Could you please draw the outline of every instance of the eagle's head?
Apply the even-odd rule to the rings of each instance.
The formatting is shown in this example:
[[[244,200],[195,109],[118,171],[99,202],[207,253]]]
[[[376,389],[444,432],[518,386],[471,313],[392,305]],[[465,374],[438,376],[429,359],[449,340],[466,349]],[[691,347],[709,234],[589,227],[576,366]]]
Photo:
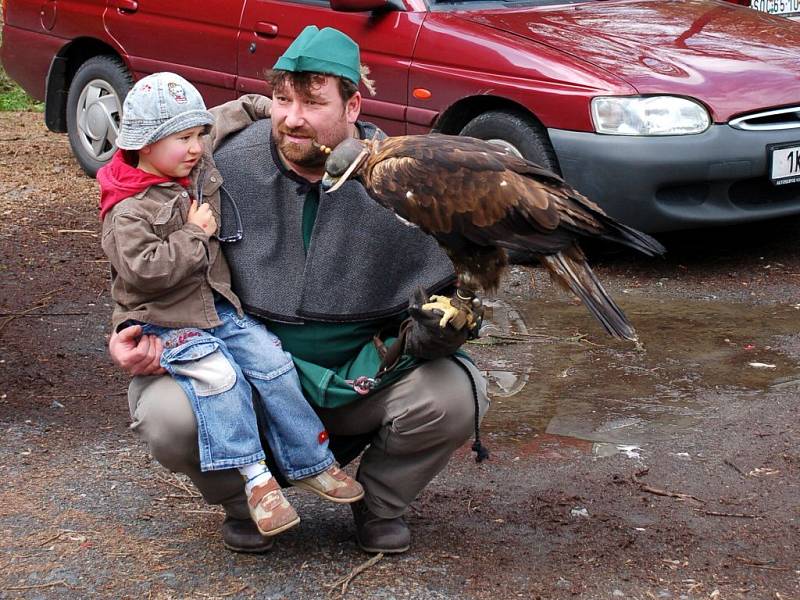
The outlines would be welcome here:
[[[343,185],[364,163],[371,153],[373,144],[372,140],[364,140],[349,138],[341,142],[332,151],[325,162],[325,174],[322,180],[322,186],[327,193],[333,192]]]

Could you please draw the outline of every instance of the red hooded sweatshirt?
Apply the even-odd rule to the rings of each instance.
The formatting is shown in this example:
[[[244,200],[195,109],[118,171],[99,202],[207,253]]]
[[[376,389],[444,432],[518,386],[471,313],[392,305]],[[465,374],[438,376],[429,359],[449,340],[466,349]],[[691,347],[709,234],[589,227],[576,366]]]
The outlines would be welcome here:
[[[100,208],[100,220],[118,203],[125,199],[135,195],[153,185],[173,181],[188,189],[189,185],[189,177],[179,178],[164,177],[148,173],[134,166],[129,162],[128,153],[124,151],[117,151],[110,162],[99,170],[96,177],[101,189]]]

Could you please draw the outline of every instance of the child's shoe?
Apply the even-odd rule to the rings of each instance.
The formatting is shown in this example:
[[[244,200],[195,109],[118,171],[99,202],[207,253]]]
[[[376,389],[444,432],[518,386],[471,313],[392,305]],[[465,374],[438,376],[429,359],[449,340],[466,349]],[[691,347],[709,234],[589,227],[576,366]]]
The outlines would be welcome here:
[[[312,492],[326,499],[336,503],[353,503],[364,497],[364,490],[360,484],[349,476],[334,463],[327,470],[310,477],[298,480],[289,480],[292,485]]]
[[[274,536],[292,527],[300,522],[300,518],[281,492],[280,487],[273,476],[266,483],[253,487],[247,495],[248,506],[252,518],[261,534],[265,536]]]

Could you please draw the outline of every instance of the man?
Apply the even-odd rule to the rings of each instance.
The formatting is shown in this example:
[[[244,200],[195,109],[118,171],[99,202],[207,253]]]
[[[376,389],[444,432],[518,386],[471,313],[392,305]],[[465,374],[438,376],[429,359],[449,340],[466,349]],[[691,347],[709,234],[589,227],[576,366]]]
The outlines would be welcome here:
[[[403,552],[410,546],[410,532],[403,516],[409,505],[467,439],[488,406],[484,379],[469,361],[450,357],[466,339],[467,329],[439,328],[437,315],[420,308],[425,299],[420,286],[429,293],[448,291],[454,280],[451,263],[431,238],[403,224],[369,198],[361,185],[351,181],[332,195],[321,194],[319,183],[324,172],[325,147],[334,147],[348,136],[373,136],[375,127],[359,121],[361,67],[358,46],[338,30],[308,26],[278,60],[268,78],[274,93],[269,119],[259,120],[223,141],[213,156],[224,183],[223,223],[220,234],[231,269],[234,288],[247,312],[264,320],[294,358],[306,396],[318,412],[331,437],[331,446],[342,462],[353,458],[367,443],[356,477],[365,489],[365,499],[353,505],[357,542],[367,552]],[[241,477],[234,471],[200,472],[196,423],[186,396],[172,379],[161,375],[159,343],[131,327],[113,335],[109,347],[114,361],[136,377],[128,390],[134,430],[148,442],[152,455],[165,467],[189,475],[208,503],[223,505],[227,515],[221,530],[226,548],[245,552],[263,552],[271,547],[272,539],[262,537],[248,517]],[[386,347],[398,354],[383,362],[393,367],[371,387]],[[399,325],[408,314],[402,337],[398,340]]]

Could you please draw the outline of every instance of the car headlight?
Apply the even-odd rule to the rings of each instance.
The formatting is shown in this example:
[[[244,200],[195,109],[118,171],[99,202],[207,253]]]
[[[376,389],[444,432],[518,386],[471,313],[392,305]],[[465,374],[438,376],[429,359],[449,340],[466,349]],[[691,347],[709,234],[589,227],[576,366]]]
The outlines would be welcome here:
[[[594,97],[591,102],[591,110],[594,126],[597,133],[617,135],[644,136],[658,136],[696,134],[705,131],[710,125],[710,117],[704,106],[697,102],[686,98],[670,96],[650,96],[648,97]]]

